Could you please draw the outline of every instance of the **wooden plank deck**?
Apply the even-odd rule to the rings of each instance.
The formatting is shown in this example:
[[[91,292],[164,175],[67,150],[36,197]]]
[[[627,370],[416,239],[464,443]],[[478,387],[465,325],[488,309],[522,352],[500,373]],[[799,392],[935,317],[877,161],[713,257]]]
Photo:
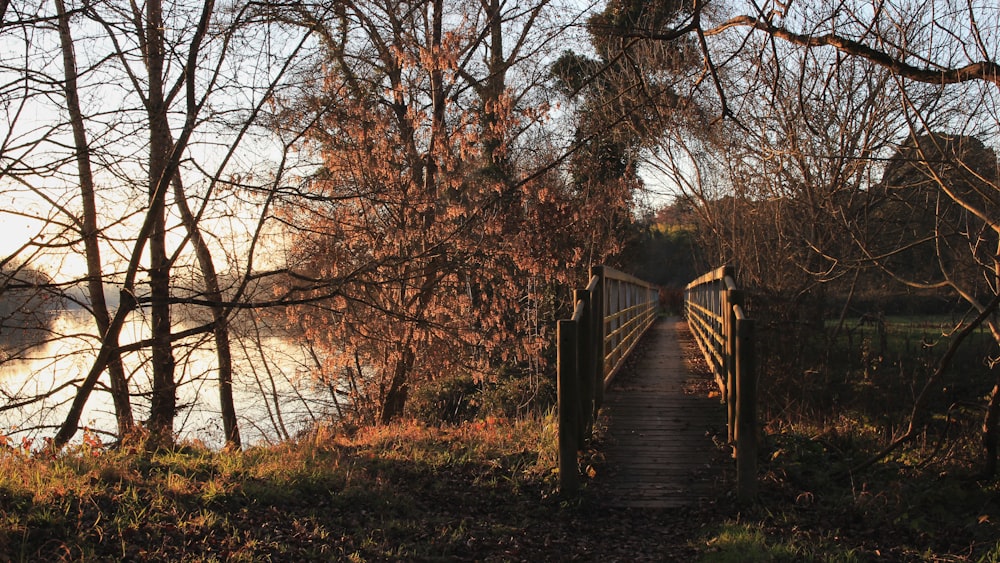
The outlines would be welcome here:
[[[717,394],[708,396],[715,388],[710,375],[694,376],[686,367],[685,358],[699,353],[682,347],[696,347],[683,320],[671,318],[658,320],[644,337],[630,366],[620,372],[606,395],[601,417],[606,429],[597,446],[604,454],[605,460],[595,482],[602,503],[610,506],[632,508],[665,508],[713,503],[717,495],[725,495],[722,466],[726,458],[716,444],[716,440],[725,438],[725,410]]]

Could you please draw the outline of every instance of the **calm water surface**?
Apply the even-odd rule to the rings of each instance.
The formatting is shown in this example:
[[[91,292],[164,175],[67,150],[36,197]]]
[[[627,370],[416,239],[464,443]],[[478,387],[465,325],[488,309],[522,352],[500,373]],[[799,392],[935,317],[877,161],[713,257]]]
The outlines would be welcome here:
[[[7,334],[0,333],[5,351],[0,358],[0,404],[6,407],[0,414],[0,432],[18,439],[23,436],[38,438],[54,435],[77,391],[74,382],[84,379],[96,357],[99,344],[91,317],[86,311],[68,310],[53,314],[48,332],[5,330]],[[316,362],[306,348],[290,337],[270,335],[257,338],[233,336],[234,375],[233,392],[244,445],[274,441],[303,430],[316,421],[327,420],[337,415],[330,387],[313,381],[309,374]],[[213,341],[208,334],[178,342],[175,352],[179,411],[174,430],[181,439],[199,439],[214,448],[224,443],[218,396],[218,373]],[[136,421],[144,420],[148,416],[150,380],[149,350],[128,354],[125,358]],[[98,431],[113,432],[115,428],[114,412],[105,374],[92,395],[81,419],[82,423]],[[124,344],[148,337],[148,324],[137,314],[126,323],[119,341]],[[14,408],[29,398],[47,395],[44,400]],[[175,332],[187,326],[175,325]],[[47,342],[24,349],[42,340]]]

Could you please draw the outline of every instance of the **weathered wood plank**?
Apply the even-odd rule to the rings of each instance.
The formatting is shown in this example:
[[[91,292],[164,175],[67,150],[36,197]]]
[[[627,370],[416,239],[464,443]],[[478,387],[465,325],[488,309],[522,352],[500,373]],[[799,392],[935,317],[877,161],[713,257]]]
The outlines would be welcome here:
[[[720,453],[715,441],[726,436],[725,408],[718,399],[706,396],[711,387],[698,380],[687,370],[677,332],[687,330],[682,320],[659,320],[647,334],[630,369],[621,372],[606,395],[602,415],[606,429],[598,447],[603,451],[606,460],[595,481],[602,501],[608,505],[638,508],[670,508],[711,501],[717,493],[715,488],[722,475],[716,462]]]

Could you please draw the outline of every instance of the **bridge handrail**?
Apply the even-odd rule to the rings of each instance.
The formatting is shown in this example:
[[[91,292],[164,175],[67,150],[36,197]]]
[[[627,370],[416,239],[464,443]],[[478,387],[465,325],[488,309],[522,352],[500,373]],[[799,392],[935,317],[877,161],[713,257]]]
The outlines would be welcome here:
[[[737,464],[737,498],[742,501],[752,500],[756,492],[757,425],[756,420],[756,365],[754,341],[754,321],[747,317],[744,308],[745,296],[735,283],[734,267],[724,266],[703,275],[692,282],[685,289],[685,307],[689,328],[711,369],[727,408],[728,442],[733,445]]]
[[[659,301],[658,288],[638,278],[606,266],[592,267],[589,283],[585,289],[573,291],[573,317],[557,322],[557,374],[559,425],[559,475],[560,489],[565,492],[575,491],[579,482],[577,453],[591,436],[593,425],[603,401],[604,393],[642,336],[655,320]]]

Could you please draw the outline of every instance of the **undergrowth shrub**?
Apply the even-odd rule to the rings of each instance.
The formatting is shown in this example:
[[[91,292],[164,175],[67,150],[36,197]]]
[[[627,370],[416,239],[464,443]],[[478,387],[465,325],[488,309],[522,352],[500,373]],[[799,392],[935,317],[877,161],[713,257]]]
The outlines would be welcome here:
[[[544,413],[550,407],[555,404],[556,398],[555,385],[551,378],[529,374],[501,379],[497,382],[485,384],[480,393],[481,413],[488,416],[497,416],[511,418],[533,414]]]
[[[460,376],[442,378],[426,383],[418,388],[408,402],[407,408],[411,417],[427,423],[455,423],[472,420],[478,414],[479,408],[478,394],[480,386],[471,375],[458,375]]]
[[[875,302],[871,308],[845,309],[843,304],[814,302],[775,303],[754,294],[751,315],[756,321],[761,435],[760,450],[761,509],[743,515],[769,536],[795,538],[790,544],[799,559],[822,560],[880,559],[906,561],[932,559],[936,553],[963,553],[967,561],[995,561],[997,531],[1000,524],[1000,496],[995,496],[999,481],[981,479],[983,399],[996,380],[983,361],[995,352],[995,341],[982,329],[968,336],[915,420],[916,432],[911,439],[886,455],[878,455],[909,427],[915,401],[947,349],[960,316],[933,314],[890,316]],[[743,557],[744,546],[726,549],[717,541],[719,554]]]
[[[488,417],[514,418],[543,413],[555,403],[555,386],[551,378],[535,375],[520,375],[502,376],[496,381],[477,381],[470,375],[461,375],[456,377],[444,378],[424,384],[414,392],[407,407],[409,416],[429,424],[447,423],[452,424]]]

